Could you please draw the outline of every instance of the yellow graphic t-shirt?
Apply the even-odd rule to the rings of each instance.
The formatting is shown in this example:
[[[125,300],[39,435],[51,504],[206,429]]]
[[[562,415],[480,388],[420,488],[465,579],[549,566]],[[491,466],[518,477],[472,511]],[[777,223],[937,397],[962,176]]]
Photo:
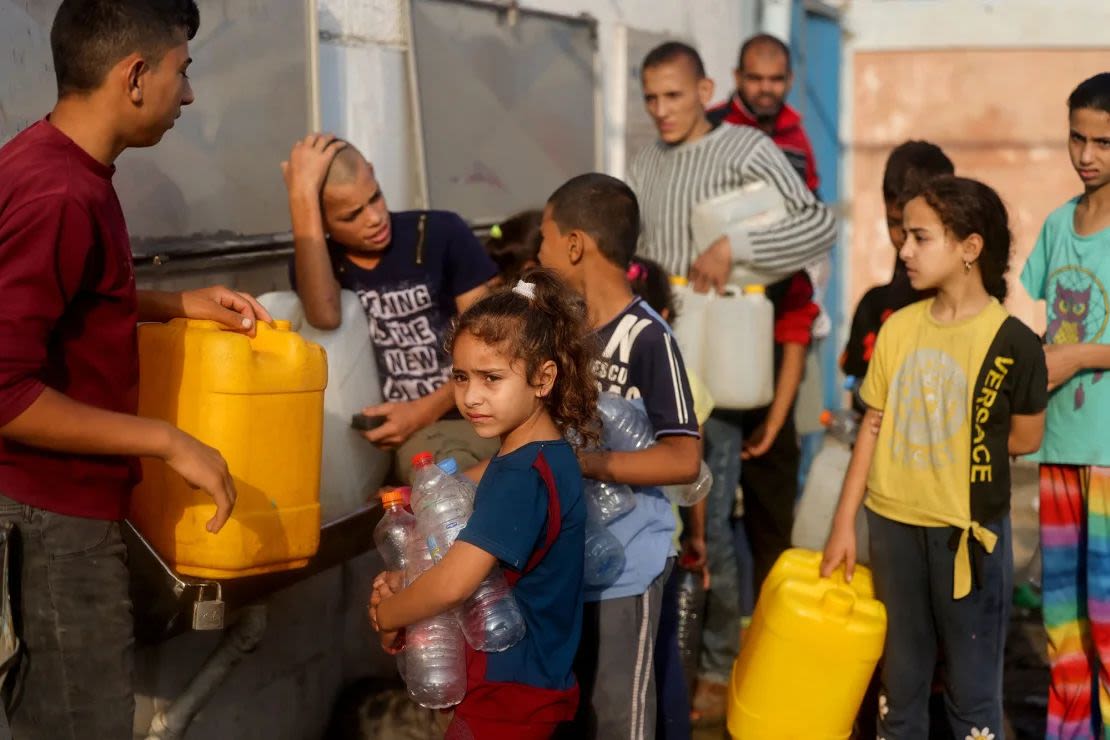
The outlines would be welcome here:
[[[1037,414],[1044,409],[1047,399],[1047,372],[1039,338],[994,300],[974,318],[942,324],[930,314],[934,299],[927,299],[894,313],[882,327],[860,395],[865,404],[884,413],[870,470],[865,505],[878,515],[907,524],[932,527],[951,526],[961,531],[956,557],[956,599],[970,592],[968,537],[973,537],[990,553],[996,537],[982,525],[1008,514],[1010,491],[1008,442],[1011,415]]]

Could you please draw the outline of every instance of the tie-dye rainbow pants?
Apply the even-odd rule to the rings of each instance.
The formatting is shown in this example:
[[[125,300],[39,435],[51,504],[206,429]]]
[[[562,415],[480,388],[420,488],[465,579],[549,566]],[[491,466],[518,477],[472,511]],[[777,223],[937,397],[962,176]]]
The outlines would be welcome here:
[[[1040,466],[1040,514],[1043,569],[1044,617],[1051,669],[1046,738],[1053,740],[1076,740],[1084,738],[1110,738],[1100,718],[1110,716],[1110,468],[1102,467],[1044,464]]]

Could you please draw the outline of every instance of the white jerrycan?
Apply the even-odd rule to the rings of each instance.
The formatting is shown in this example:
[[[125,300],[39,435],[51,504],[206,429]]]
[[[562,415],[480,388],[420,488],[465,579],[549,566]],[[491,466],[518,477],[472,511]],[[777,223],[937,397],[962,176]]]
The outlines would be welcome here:
[[[392,462],[391,455],[366,441],[359,432],[351,428],[351,418],[365,407],[382,403],[381,389],[366,316],[359,298],[353,292],[341,291],[341,325],[332,331],[316,330],[305,319],[302,304],[294,291],[278,291],[259,296],[258,300],[275,318],[290,321],[293,329],[306,339],[323,347],[328,360],[328,383],[324,397],[323,447],[320,496],[321,521],[327,523],[360,509],[383,482]]]
[[[767,227],[783,219],[786,214],[785,203],[778,189],[761,181],[755,181],[744,185],[740,188],[697,203],[691,210],[692,242],[696,253],[701,254],[733,226],[758,227]],[[773,284],[787,276],[789,272],[784,273],[756,270],[743,265],[735,265],[728,281],[737,286]]]
[[[705,336],[706,309],[712,297],[712,293],[696,293],[685,277],[673,276],[671,280],[677,315],[672,320],[672,330],[679,347],[686,368],[703,378]]]
[[[773,338],[774,310],[763,285],[747,285],[741,294],[734,286],[727,287],[724,295],[717,295],[707,302],[704,318],[703,363],[701,376],[718,408],[742,410],[764,407],[772,401],[774,389],[774,342]]]

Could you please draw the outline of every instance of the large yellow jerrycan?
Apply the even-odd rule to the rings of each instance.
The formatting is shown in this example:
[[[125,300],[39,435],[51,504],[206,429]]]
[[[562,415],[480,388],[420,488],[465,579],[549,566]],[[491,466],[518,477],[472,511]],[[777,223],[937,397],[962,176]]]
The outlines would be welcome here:
[[[851,584],[844,582],[842,568],[825,580],[818,576],[822,553],[792,548],[779,558],[762,587],[750,627],[733,668],[729,690],[728,728],[733,740],[840,740],[849,738],[855,718],[882,652],[886,627],[886,609],[874,596],[870,571],[857,565]]]
[[[140,379],[139,415],[165,420],[223,453],[236,485],[237,499],[232,517],[217,535],[204,529],[216,508],[211,496],[192,487],[161,460],[143,459],[143,481],[131,497],[130,520],[167,562],[182,574],[223,579],[303,567],[318,549],[320,530],[319,484],[320,478],[323,400],[327,371],[325,351],[289,330],[289,322],[275,322],[274,328],[259,321],[256,338],[222,330],[216,322],[178,319],[165,324],[144,324],[139,327]]]

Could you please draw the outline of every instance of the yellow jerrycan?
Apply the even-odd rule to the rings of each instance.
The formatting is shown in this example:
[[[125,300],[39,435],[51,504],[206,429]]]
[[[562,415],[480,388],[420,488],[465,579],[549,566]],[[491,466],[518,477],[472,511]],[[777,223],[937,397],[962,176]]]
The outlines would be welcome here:
[[[886,609],[874,596],[870,571],[857,565],[851,584],[844,581],[842,568],[825,580],[818,576],[822,553],[792,548],[779,558],[762,587],[751,624],[733,668],[729,689],[727,722],[730,735],[735,740],[845,740],[850,737],[853,723],[882,652],[886,627]]]
[[[161,460],[143,459],[143,480],[131,497],[130,520],[158,552],[178,572],[191,576],[226,579],[303,567],[318,550],[320,531],[319,491],[324,390],[328,373],[325,351],[289,330],[289,322],[278,322],[272,327],[259,321],[256,338],[224,330],[216,322],[178,319],[164,324],[144,324],[139,327],[140,380],[139,415],[166,421],[220,451],[228,463],[238,493],[233,515],[218,534],[210,534],[204,526],[215,512],[215,503],[207,493],[195,489]]]

